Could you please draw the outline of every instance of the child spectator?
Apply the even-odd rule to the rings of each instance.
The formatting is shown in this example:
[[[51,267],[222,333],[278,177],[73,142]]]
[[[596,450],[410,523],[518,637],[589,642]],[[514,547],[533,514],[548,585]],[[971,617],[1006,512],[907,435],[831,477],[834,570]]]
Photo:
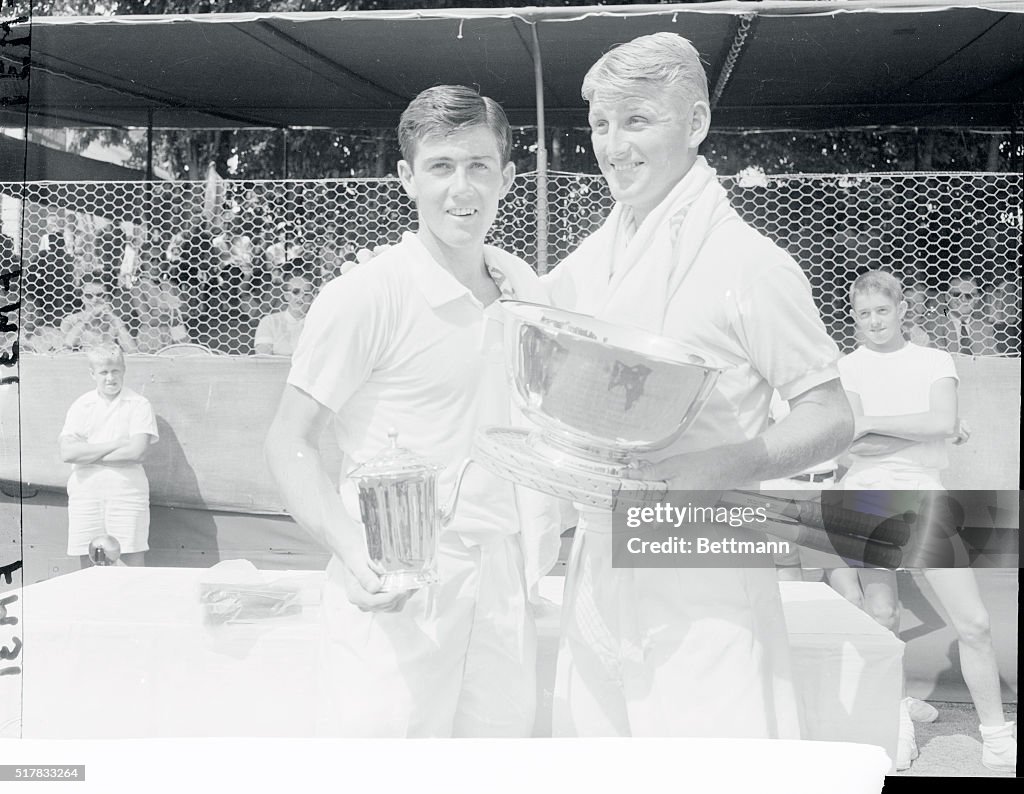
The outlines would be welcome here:
[[[887,272],[871,271],[856,279],[850,293],[854,319],[863,341],[860,348],[839,360],[839,371],[856,418],[854,441],[849,451],[850,467],[838,487],[848,490],[943,491],[940,473],[948,465],[945,442],[963,443],[967,435],[958,421],[957,375],[952,357],[947,352],[921,347],[906,340],[901,327],[907,310],[899,280]],[[978,714],[983,741],[982,764],[993,770],[1015,772],[1016,746],[1012,723],[1004,718],[997,664],[989,627],[989,614],[981,600],[971,568],[921,569],[948,615],[958,636],[961,668]],[[899,633],[899,609],[895,573],[879,570],[839,569],[831,572],[830,581],[842,595],[866,609],[879,623]],[[898,770],[907,769],[917,754],[912,720],[935,720],[936,709],[920,701],[907,697],[900,704],[900,728],[896,764]],[[961,279],[953,285],[967,287],[969,282]]]
[[[157,424],[149,400],[124,386],[125,362],[122,350],[115,345],[102,345],[90,349],[87,354],[96,388],[78,398],[70,407],[60,437],[61,460],[73,465],[68,483],[69,555],[80,555],[83,566],[87,564],[89,543],[97,537],[108,534],[119,540],[122,551],[121,559],[127,565],[142,566],[148,545],[149,523],[149,484],[141,463],[149,446],[158,440]]]

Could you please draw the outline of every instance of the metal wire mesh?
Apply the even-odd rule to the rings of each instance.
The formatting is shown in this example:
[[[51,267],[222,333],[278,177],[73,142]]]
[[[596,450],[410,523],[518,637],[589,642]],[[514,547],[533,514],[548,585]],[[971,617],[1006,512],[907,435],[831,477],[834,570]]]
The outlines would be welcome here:
[[[68,317],[83,311],[83,278],[93,272],[108,289],[109,303],[141,352],[156,352],[169,344],[196,343],[225,354],[253,354],[255,330],[261,317],[286,309],[292,279],[302,276],[313,290],[354,263],[358,249],[394,242],[415,224],[415,211],[396,178],[293,181],[221,182],[213,193],[205,182],[103,182],[0,184],[0,192],[17,202],[24,267],[23,349],[52,351],[67,347]],[[805,271],[828,330],[845,351],[856,345],[848,307],[848,288],[858,273],[880,267],[902,276],[911,308],[906,325],[917,341],[957,350],[949,313],[969,315],[978,330],[970,354],[1020,356],[1021,175],[1001,173],[923,173],[766,176],[758,172],[722,179],[739,214],[789,251]],[[601,176],[559,173],[549,175],[549,267],[556,264],[604,220],[613,203]],[[519,175],[491,232],[491,241],[533,262],[536,256],[536,175]]]

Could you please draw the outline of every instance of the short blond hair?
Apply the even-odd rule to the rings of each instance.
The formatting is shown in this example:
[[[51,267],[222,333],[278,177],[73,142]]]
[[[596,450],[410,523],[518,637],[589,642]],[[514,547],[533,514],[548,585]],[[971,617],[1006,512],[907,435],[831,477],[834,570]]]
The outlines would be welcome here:
[[[117,344],[100,344],[89,348],[86,353],[91,368],[103,363],[110,362],[115,362],[120,363],[124,368],[125,364],[125,358],[122,350]]]
[[[588,71],[583,81],[581,94],[589,104],[598,92],[621,93],[637,86],[647,86],[678,94],[689,107],[698,101],[709,102],[707,76],[699,54],[690,41],[676,33],[660,32],[639,37],[616,47],[604,54]]]
[[[873,270],[862,274],[855,280],[850,288],[850,301],[852,305],[856,295],[871,292],[881,293],[893,301],[894,305],[898,305],[904,300],[902,283],[899,278],[887,271]]]

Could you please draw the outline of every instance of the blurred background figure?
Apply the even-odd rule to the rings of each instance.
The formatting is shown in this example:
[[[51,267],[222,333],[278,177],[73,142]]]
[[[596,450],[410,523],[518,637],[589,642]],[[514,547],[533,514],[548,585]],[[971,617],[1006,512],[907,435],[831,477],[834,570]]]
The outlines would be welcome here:
[[[922,285],[912,285],[904,291],[904,299],[907,304],[907,311],[904,320],[904,330],[907,340],[922,347],[934,347],[939,317],[934,308],[930,303],[927,289]]]
[[[61,352],[64,348],[62,335],[58,329],[44,324],[34,298],[26,296],[21,299],[21,318],[19,332],[19,345],[22,352],[49,354]]]
[[[284,287],[285,310],[266,315],[259,323],[254,338],[254,349],[257,354],[289,355],[293,353],[304,323],[305,318],[314,296],[314,287],[311,279],[302,275],[295,275],[286,281]]]
[[[161,264],[158,258],[143,255],[139,268],[137,281],[131,288],[130,293],[132,306],[139,323],[136,338],[137,351],[144,353],[155,353],[168,345],[190,341],[190,336],[184,322],[182,298],[179,291],[172,281],[161,270]]]
[[[317,260],[317,268],[318,280],[322,285],[345,273],[357,264],[356,253],[357,247],[343,239],[333,239],[327,241],[320,249]]]
[[[113,310],[110,300],[110,287],[99,277],[93,274],[87,274],[83,279],[79,294],[81,301],[82,309],[67,316],[62,320],[60,327],[64,348],[71,350],[83,349],[104,345],[117,344],[124,352],[135,352],[136,344],[126,324]]]
[[[992,291],[990,305],[990,315],[996,347],[995,352],[1002,355],[1019,356],[1021,351],[1021,282],[1017,280],[1006,280],[997,284]]]
[[[981,290],[977,281],[971,276],[960,276],[950,281],[947,293],[946,316],[938,325],[937,338],[938,346],[948,352],[974,356],[992,354],[996,351],[994,332],[990,321],[984,316]]]

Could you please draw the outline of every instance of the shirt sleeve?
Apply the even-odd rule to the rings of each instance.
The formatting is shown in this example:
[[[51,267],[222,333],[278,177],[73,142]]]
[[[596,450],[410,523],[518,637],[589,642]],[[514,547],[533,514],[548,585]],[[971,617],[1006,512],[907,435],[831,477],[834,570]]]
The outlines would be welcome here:
[[[147,434],[152,437],[150,443],[155,443],[159,438],[156,419],[150,401],[144,397],[135,401],[129,420],[129,435]]]
[[[845,390],[852,393],[861,394],[861,386],[859,376],[860,369],[857,364],[858,358],[855,354],[851,353],[841,358],[837,363],[842,385]]]
[[[772,266],[737,290],[738,333],[755,369],[788,401],[814,387],[839,377],[836,363],[839,357],[838,347],[828,334],[812,299],[809,283],[797,265],[790,260]]]
[[[387,346],[392,330],[392,320],[401,309],[386,282],[385,262],[376,262],[353,270],[342,279],[336,279],[323,288],[310,307],[295,349],[287,382],[311,396],[320,404],[337,413],[354,393],[367,381]]]
[[[959,378],[955,367],[955,363],[952,356],[948,352],[942,351],[928,351],[935,357],[932,366],[932,383],[947,377],[954,379],[954,381],[959,382]]]

